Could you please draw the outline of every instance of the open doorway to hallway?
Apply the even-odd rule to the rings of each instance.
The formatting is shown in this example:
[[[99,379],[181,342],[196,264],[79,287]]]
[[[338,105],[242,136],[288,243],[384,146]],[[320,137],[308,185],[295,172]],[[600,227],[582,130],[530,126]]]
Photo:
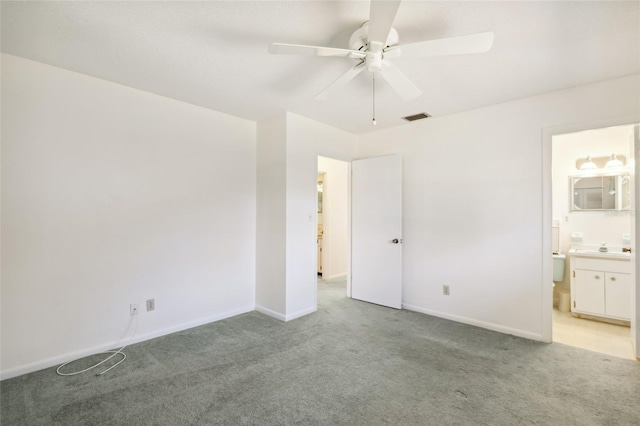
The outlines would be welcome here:
[[[637,125],[631,124],[556,135],[552,139],[552,227],[554,284],[552,341],[624,358],[635,359],[630,328],[636,284],[635,279],[634,200],[634,129]]]
[[[348,276],[349,228],[349,162],[318,156],[318,198],[317,221],[317,238],[318,250],[317,271],[319,283],[344,282]]]

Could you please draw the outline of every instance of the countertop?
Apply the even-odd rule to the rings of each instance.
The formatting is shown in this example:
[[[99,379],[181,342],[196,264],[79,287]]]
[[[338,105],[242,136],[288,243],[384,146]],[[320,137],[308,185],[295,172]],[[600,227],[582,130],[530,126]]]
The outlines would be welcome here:
[[[570,256],[587,257],[605,258],[609,259],[630,260],[630,252],[622,252],[622,248],[618,247],[609,247],[607,252],[600,252],[598,247],[579,247],[575,248],[571,248],[568,253]]]

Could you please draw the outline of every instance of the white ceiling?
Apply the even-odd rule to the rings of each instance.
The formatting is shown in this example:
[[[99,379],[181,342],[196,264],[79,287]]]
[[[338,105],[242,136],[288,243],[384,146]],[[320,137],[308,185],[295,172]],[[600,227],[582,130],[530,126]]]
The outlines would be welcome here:
[[[371,127],[371,73],[363,72],[339,94],[324,102],[312,98],[358,61],[341,58],[268,55],[268,45],[272,42],[347,47],[350,34],[368,19],[368,1],[240,1],[170,2],[24,1],[2,1],[1,51],[256,121],[286,110],[359,134],[397,125],[408,125],[400,117],[422,112],[440,116],[551,91],[640,72],[640,2],[572,2],[451,2],[405,1],[401,5],[394,25],[403,43],[489,31],[496,33],[493,49],[485,54],[417,59],[394,58],[393,62],[422,90],[423,96],[408,102],[402,101],[383,80],[377,79],[377,127]]]

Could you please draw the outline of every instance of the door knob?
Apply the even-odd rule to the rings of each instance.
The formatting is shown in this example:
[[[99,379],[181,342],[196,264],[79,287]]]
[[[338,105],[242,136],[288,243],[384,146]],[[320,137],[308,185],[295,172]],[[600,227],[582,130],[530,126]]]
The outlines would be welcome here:
[[[391,242],[394,244],[397,244],[402,242],[402,240],[395,238],[397,239],[393,239]]]

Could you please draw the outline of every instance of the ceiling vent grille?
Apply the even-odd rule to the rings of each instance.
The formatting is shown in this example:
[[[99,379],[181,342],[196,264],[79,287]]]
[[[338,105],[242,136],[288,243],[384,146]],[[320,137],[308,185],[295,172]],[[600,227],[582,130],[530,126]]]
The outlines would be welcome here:
[[[429,114],[424,113],[420,113],[418,114],[412,115],[404,117],[401,117],[405,120],[410,122],[418,120],[425,119],[431,117]]]

